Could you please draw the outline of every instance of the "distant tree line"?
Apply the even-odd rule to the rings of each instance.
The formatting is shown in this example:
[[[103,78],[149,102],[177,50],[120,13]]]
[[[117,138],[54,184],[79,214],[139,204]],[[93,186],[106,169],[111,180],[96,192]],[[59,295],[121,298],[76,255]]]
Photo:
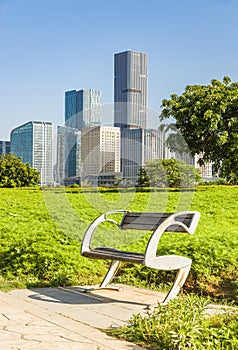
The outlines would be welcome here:
[[[187,164],[184,161],[175,159],[157,159],[146,163],[146,165],[140,169],[138,176],[137,185],[139,187],[188,187],[194,186],[201,178],[199,169],[196,169],[193,165]]]

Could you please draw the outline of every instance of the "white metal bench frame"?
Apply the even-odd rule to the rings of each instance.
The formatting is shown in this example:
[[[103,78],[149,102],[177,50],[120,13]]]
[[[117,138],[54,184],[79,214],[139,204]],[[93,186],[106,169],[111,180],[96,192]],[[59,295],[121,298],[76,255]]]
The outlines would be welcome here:
[[[100,259],[110,259],[111,263],[105,276],[98,289],[106,288],[116,273],[119,267],[121,261],[143,264],[144,266],[160,270],[178,270],[172,287],[161,304],[166,304],[172,299],[176,297],[184,284],[190,271],[192,260],[189,258],[177,255],[169,255],[157,256],[156,253],[160,238],[165,231],[174,232],[186,232],[190,234],[194,233],[200,217],[200,213],[195,211],[191,211],[172,213],[134,213],[127,210],[112,210],[101,215],[92,222],[86,231],[82,242],[81,255],[89,258]],[[124,252],[116,249],[103,247],[91,248],[91,244],[95,230],[103,222],[111,222],[121,229],[123,229],[123,221],[127,215],[134,215],[132,214],[143,215],[151,214],[158,215],[165,215],[165,218],[160,219],[161,223],[159,223],[158,227],[150,228],[152,234],[149,240],[144,254],[129,252]],[[124,213],[123,219],[120,223],[108,217],[108,215],[117,214],[120,213]],[[189,220],[189,225],[185,225],[183,218],[189,215],[190,219]],[[94,289],[93,287],[90,291]]]

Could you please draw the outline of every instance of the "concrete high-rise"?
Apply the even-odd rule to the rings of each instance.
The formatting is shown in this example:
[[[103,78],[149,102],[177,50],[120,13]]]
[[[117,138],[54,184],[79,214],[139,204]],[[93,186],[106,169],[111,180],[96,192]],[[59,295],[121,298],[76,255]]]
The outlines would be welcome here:
[[[101,126],[92,128],[84,129],[83,128],[81,136],[81,157],[82,167],[81,169],[82,181],[98,177],[103,174],[109,174],[111,178],[120,172],[120,128],[115,127]]]
[[[118,127],[135,128],[146,128],[147,108],[147,89],[148,84],[147,59],[147,53],[137,52],[129,50],[124,52],[118,53],[114,55],[114,126]]]
[[[31,121],[16,128],[11,131],[11,152],[15,154],[18,157],[22,157],[22,161],[30,164],[30,166],[36,169],[40,172],[41,184],[44,185],[52,185],[53,181],[53,164],[52,141],[52,122],[47,122]]]
[[[90,90],[73,90],[65,92],[65,124],[66,126],[80,130],[86,128],[100,125],[101,100],[101,90],[88,89]]]

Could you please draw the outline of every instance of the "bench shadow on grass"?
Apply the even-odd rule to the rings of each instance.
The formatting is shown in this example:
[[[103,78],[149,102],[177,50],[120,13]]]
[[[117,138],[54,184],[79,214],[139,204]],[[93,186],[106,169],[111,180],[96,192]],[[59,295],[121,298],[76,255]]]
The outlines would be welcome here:
[[[215,294],[216,294],[216,298],[219,300],[226,300],[229,302],[236,303],[234,304],[238,305],[238,284],[237,280],[230,279],[229,277],[224,278],[223,276],[223,279],[219,286],[218,287]]]

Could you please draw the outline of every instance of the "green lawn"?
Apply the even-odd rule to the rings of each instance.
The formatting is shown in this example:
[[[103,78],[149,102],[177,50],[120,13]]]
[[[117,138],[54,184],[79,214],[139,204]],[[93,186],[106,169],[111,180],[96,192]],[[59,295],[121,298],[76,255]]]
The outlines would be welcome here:
[[[107,190],[100,191],[69,189],[66,194],[64,190],[50,191],[43,191],[37,188],[29,189],[0,189],[0,209],[1,213],[0,232],[0,287],[5,288],[10,288],[15,286],[73,284],[98,283],[106,268],[106,262],[86,259],[80,256],[80,241],[87,226],[96,216],[107,210],[121,208],[142,211],[175,211],[184,209],[198,210],[202,215],[197,229],[193,236],[185,234],[163,234],[158,250],[158,254],[176,253],[193,258],[193,262],[190,274],[185,285],[185,291],[193,292],[199,295],[208,295],[237,302],[238,278],[238,217],[237,213],[238,187],[232,186],[216,186],[204,187],[200,186],[193,192],[146,190],[139,192],[124,190],[120,192]],[[118,281],[158,289],[163,289],[167,281],[173,281],[173,273],[158,272],[141,266],[124,264],[118,276]],[[138,233],[137,236],[128,234],[116,239],[118,245],[124,245],[129,250],[144,251],[148,237]],[[115,235],[110,232],[108,240],[114,241]]]

